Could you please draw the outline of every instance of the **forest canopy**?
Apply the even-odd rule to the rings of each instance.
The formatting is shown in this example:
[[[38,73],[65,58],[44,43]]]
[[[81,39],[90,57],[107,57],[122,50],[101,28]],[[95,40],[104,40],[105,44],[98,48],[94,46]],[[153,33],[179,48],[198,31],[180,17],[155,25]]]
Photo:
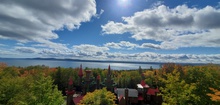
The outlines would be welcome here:
[[[211,64],[196,66],[183,66],[172,63],[168,63],[163,65],[160,69],[153,69],[153,68],[140,71],[141,70],[112,70],[113,79],[116,83],[118,88],[136,88],[136,84],[140,83],[144,79],[145,83],[152,87],[157,87],[160,89],[164,104],[180,105],[191,104],[195,105],[200,104],[211,104],[216,105],[220,104],[219,98],[220,82],[220,66],[218,65]],[[52,68],[42,65],[25,67],[18,67],[8,66],[4,63],[0,63],[0,104],[3,105],[20,104],[18,105],[29,104],[40,104],[55,105],[59,105],[65,102],[64,98],[65,94],[65,90],[68,85],[68,80],[71,76],[74,80],[73,84],[75,87],[78,83],[78,74],[79,68],[64,68],[60,67]],[[97,75],[100,75],[100,81],[103,81],[107,74],[107,70],[87,68],[86,69],[92,70],[92,76],[97,77]],[[108,94],[105,90],[99,90],[103,91],[103,95]],[[94,95],[91,92],[90,95]],[[95,92],[100,93],[99,91]]]

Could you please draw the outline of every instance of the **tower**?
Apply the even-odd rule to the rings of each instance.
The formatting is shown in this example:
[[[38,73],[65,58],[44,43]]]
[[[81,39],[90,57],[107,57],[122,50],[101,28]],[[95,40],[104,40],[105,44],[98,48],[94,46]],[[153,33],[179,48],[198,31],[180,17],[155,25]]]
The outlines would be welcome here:
[[[108,76],[111,80],[111,68],[109,64],[108,69],[107,77]]]
[[[142,73],[142,69],[140,65],[139,67],[139,73],[141,76]]]
[[[96,89],[100,89],[100,75],[98,75],[96,79]]]
[[[67,98],[67,103],[66,101],[67,105],[75,105],[73,101],[73,95],[75,92],[73,88],[73,81],[71,77],[70,77],[68,85],[68,89],[66,90]]]
[[[155,88],[157,88],[157,82],[158,84],[157,75],[156,69],[154,72],[154,79],[152,81],[152,86]]]
[[[113,80],[111,78],[111,68],[109,64],[108,68],[107,77],[105,83],[105,84],[107,88],[108,89],[106,90],[113,91]]]
[[[79,85],[81,88],[82,82],[83,72],[82,68],[82,64],[81,63],[80,68],[78,73],[79,79]]]
[[[89,87],[91,82],[90,78],[91,70],[87,70],[85,71],[86,73],[85,83],[84,94],[87,94],[85,93],[89,91]]]
[[[144,74],[142,70],[141,66],[139,66],[139,73],[141,76],[142,80],[144,80],[145,79]]]

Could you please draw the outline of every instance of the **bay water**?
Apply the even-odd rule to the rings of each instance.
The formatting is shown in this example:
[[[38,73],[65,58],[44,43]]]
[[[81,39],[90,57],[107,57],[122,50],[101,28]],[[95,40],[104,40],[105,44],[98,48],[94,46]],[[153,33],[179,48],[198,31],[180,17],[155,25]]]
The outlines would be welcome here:
[[[140,65],[142,69],[149,69],[151,67],[155,69],[156,69],[160,68],[160,64],[156,64],[138,63],[130,63],[112,62],[94,62],[88,61],[90,62],[82,61],[69,61],[61,60],[63,61],[57,60],[44,60],[26,59],[0,59],[0,62],[4,62],[5,63],[9,66],[16,66],[25,67],[30,66],[43,65],[51,67],[59,67],[70,68],[68,67],[76,68],[80,66],[81,63],[83,67],[84,68],[88,67],[89,68],[93,68],[108,69],[108,65],[110,65],[112,70],[131,70],[138,69]]]

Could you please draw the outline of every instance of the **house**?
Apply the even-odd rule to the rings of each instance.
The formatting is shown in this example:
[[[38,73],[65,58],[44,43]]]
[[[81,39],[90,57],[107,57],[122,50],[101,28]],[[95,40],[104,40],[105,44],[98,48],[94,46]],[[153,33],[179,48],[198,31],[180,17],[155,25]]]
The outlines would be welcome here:
[[[138,91],[135,89],[121,88],[115,88],[115,90],[114,91],[117,97],[117,98],[119,105],[124,105],[133,104],[137,104],[138,102]],[[126,102],[123,102],[124,101]]]
[[[146,103],[144,104],[155,105],[162,105],[162,96],[157,94],[160,92],[158,88],[157,86],[157,88],[153,88],[148,85],[143,81],[145,80],[142,80],[140,84],[137,84],[138,96],[138,98],[139,104],[143,104]]]
[[[86,70],[85,72],[85,76],[83,79],[83,72],[82,65],[80,65],[80,68],[78,74],[79,78],[79,82],[78,87],[77,85],[75,89],[73,86],[73,82],[72,78],[69,79],[68,88],[66,91],[67,97],[67,105],[73,105],[77,104],[82,100],[84,96],[87,92],[91,92],[95,90],[95,89],[99,89],[103,87],[106,87],[108,91],[114,92],[117,98],[117,99],[116,103],[119,105],[134,105],[132,104],[139,105],[147,105],[145,104],[152,105],[162,105],[162,96],[157,94],[160,92],[158,88],[159,87],[155,88],[157,84],[155,84],[155,87],[151,87],[145,83],[144,78],[145,78],[142,72],[142,70],[140,66],[139,69],[139,74],[141,75],[142,79],[140,83],[138,84],[136,89],[122,88],[116,88],[116,83],[114,83],[112,76],[110,65],[109,64],[107,75],[103,82],[100,81],[100,75],[97,76],[95,80],[95,78],[91,76],[92,72],[91,70]]]
[[[148,89],[146,95],[147,93],[147,103],[149,103],[151,105],[162,105],[162,100],[163,102],[162,97],[161,95],[157,95],[158,92],[159,94],[159,89],[158,88],[154,89],[156,88],[150,88]]]

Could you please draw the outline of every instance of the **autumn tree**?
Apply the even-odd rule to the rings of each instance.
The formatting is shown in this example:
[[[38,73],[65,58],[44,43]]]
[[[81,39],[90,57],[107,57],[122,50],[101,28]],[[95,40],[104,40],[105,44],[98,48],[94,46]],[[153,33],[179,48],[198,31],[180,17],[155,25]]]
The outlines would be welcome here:
[[[149,70],[144,73],[144,74],[146,78],[145,81],[148,85],[152,85],[154,78],[154,71]]]
[[[212,101],[215,101],[220,102],[220,91],[216,89],[212,88],[208,88],[214,93],[209,93],[206,95],[210,96]]]
[[[184,105],[192,103],[193,102],[191,101],[198,100],[198,98],[195,94],[191,93],[196,89],[195,84],[187,84],[185,81],[180,79],[180,73],[176,71],[178,70],[174,70],[170,73],[165,74],[163,78],[159,78],[161,82],[165,84],[165,87],[160,87],[164,101],[164,104],[173,105]]]
[[[199,100],[197,100],[196,104],[216,104],[216,102],[212,101],[208,95],[207,97],[207,94],[213,92],[208,88],[210,87],[218,89],[218,88],[220,85],[220,73],[219,75],[220,70],[219,66],[213,65],[207,65],[203,66],[189,66],[185,69],[187,69],[186,79],[184,80],[188,83],[194,83],[197,88],[192,92],[195,94],[199,97]]]
[[[109,91],[106,90],[106,88],[102,88],[104,89],[96,90],[93,92],[92,93],[90,92],[87,93],[80,102],[80,105],[117,105],[115,104],[116,96],[114,94]]]
[[[35,72],[35,74],[30,74],[23,76],[18,76],[17,68],[15,67],[9,67],[11,68],[6,67],[0,74],[1,75],[0,82],[1,83],[0,88],[0,104],[7,105],[35,105],[39,104],[52,105],[59,105],[63,103],[64,101],[63,97],[60,91],[59,92],[56,85],[53,85],[53,81],[51,77],[50,76],[46,76],[42,73],[38,72]]]

